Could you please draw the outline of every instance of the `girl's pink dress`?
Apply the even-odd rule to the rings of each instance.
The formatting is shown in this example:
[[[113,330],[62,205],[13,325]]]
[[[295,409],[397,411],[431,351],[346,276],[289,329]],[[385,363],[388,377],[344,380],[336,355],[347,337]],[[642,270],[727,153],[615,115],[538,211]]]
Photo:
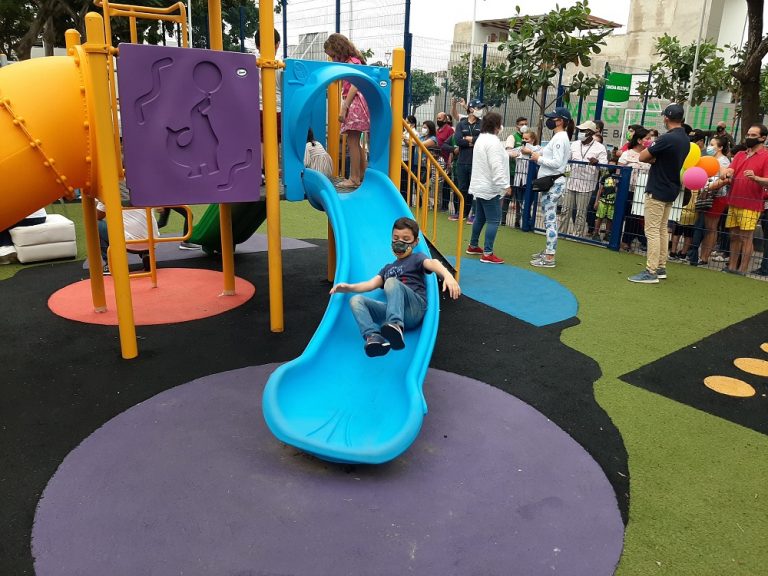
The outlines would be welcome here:
[[[349,107],[344,121],[341,126],[341,133],[352,131],[367,132],[370,130],[370,115],[367,103],[362,93],[358,90]],[[342,84],[342,97],[346,98],[352,85],[349,81],[344,80]],[[347,63],[360,65],[362,62],[354,56],[347,61]]]

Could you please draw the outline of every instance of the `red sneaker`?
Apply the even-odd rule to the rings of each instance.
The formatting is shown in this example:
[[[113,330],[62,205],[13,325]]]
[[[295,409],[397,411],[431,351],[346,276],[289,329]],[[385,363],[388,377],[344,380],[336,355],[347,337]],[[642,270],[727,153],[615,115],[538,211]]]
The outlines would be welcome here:
[[[498,257],[497,257],[493,253],[489,254],[484,254],[480,259],[480,263],[500,264],[504,264],[504,260]]]
[[[470,245],[466,250],[466,254],[475,255],[483,255],[483,249],[478,246],[474,247]]]

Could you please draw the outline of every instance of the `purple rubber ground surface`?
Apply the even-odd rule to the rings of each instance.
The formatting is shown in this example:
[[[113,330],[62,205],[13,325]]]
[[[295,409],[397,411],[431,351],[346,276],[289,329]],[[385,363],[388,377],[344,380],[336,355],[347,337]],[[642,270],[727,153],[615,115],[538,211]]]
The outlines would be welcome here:
[[[614,572],[623,544],[623,526],[612,488],[600,468],[582,448],[544,416],[516,398],[481,382],[431,369],[424,387],[430,409],[419,438],[405,454],[387,465],[347,467],[316,460],[276,441],[266,428],[261,415],[260,398],[266,380],[276,364],[242,369],[196,380],[153,397],[111,420],[68,455],[50,482],[39,505],[33,530],[33,551],[37,576],[209,575],[386,576],[409,574],[445,576],[566,574],[570,576],[608,576]]]
[[[180,250],[177,243],[161,243],[156,245],[156,255],[157,261],[170,261],[194,258],[207,257],[205,253],[200,250]],[[267,237],[263,234],[254,234],[249,239],[242,243],[237,245],[235,249],[236,254],[263,252],[267,252]],[[317,247],[315,245],[300,240],[284,237],[281,241],[281,246],[283,250]],[[129,265],[139,263],[139,256],[129,255]],[[88,262],[86,258],[83,265],[84,270],[88,268]]]

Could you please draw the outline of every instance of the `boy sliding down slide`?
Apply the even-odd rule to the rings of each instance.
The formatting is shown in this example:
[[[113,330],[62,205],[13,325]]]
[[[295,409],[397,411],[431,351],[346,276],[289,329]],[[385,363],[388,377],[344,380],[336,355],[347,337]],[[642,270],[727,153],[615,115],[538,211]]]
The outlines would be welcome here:
[[[459,285],[449,271],[437,260],[428,258],[424,253],[413,254],[413,248],[419,241],[419,228],[417,222],[404,216],[395,221],[392,232],[392,249],[397,259],[393,263],[385,265],[378,274],[370,280],[353,284],[340,283],[332,287],[329,294],[342,293],[362,293],[383,287],[385,294],[385,302],[357,295],[350,299],[351,308],[365,342],[365,352],[369,357],[382,356],[388,353],[390,348],[397,350],[405,348],[404,330],[415,328],[422,322],[427,307],[425,274],[434,272],[440,275],[444,282],[443,292],[447,290],[453,299],[457,299],[461,292]]]

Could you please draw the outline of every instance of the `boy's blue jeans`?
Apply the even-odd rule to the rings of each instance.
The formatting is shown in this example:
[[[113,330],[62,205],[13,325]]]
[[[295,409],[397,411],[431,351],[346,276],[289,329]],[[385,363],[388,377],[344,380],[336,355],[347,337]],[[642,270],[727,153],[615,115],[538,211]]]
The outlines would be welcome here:
[[[388,278],[384,284],[386,303],[359,295],[353,296],[350,300],[350,306],[361,333],[364,338],[374,333],[379,333],[382,325],[386,323],[396,323],[402,325],[406,330],[416,327],[422,322],[426,309],[426,300],[396,278]]]

